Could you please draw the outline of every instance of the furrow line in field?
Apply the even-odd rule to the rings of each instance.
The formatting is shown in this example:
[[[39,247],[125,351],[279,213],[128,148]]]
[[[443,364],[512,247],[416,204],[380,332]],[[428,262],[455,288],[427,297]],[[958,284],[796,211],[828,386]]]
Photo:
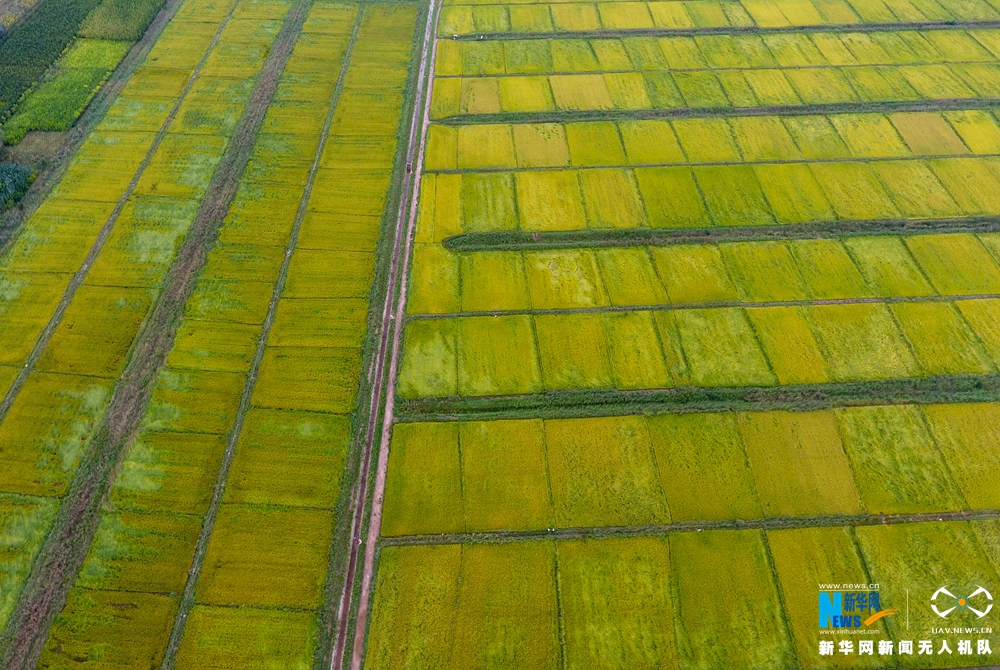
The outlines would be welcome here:
[[[960,29],[988,29],[1000,27],[1000,20],[972,20],[968,21],[940,21],[873,23],[824,24],[767,27],[753,26],[722,26],[679,28],[604,29],[576,31],[514,32],[479,32],[461,35],[452,35],[451,39],[461,41],[495,40],[542,40],[562,38],[603,38],[726,35],[752,35],[831,32],[849,33],[864,32],[891,32]]]
[[[496,544],[545,540],[575,540],[620,537],[644,537],[683,533],[725,530],[773,530],[797,528],[814,528],[850,526],[868,526],[949,521],[1000,520],[1000,510],[990,509],[880,515],[867,514],[855,515],[833,515],[798,517],[773,517],[757,519],[686,521],[655,525],[559,528],[522,531],[497,531],[385,537],[379,540],[380,546],[408,546],[456,544]]]
[[[682,107],[662,109],[617,109],[574,111],[521,112],[489,114],[459,114],[436,119],[435,123],[452,126],[502,124],[532,124],[586,121],[616,121],[672,119],[823,115],[870,113],[958,111],[990,109],[1000,107],[1000,98],[946,98],[933,100],[885,101],[790,105],[770,105],[750,107]]]
[[[800,224],[782,224],[771,226],[655,229],[651,228],[599,229],[549,232],[514,231],[459,234],[443,240],[444,248],[454,252],[538,250],[590,247],[662,246],[751,241],[817,239],[835,237],[918,235],[946,233],[983,233],[1000,231],[1000,216],[974,216],[927,219],[896,219],[850,220]]]
[[[870,405],[933,404],[1000,401],[1000,374],[951,375],[914,379],[779,386],[775,387],[686,387],[665,389],[569,391],[553,391],[535,394],[498,397],[399,399],[396,420],[405,422],[491,420],[523,418],[562,418],[670,413],[677,414],[747,410],[809,410]]]
[[[35,667],[56,613],[63,607],[70,587],[89,550],[114,473],[138,425],[149,398],[156,375],[172,345],[181,312],[232,200],[240,176],[246,167],[254,141],[305,16],[304,7],[308,0],[303,0],[289,12],[258,77],[250,97],[209,184],[192,225],[168,271],[163,288],[130,353],[125,369],[115,387],[108,408],[85,454],[41,550],[6,633],[2,666],[9,669]],[[234,2],[160,130],[127,190],[104,227],[97,242],[67,292],[81,284],[117,218],[211,54],[239,4]],[[24,377],[41,352],[38,347],[21,373]],[[63,313],[72,295],[68,295],[61,303],[53,322]],[[47,340],[56,324],[51,323],[41,338]],[[0,419],[10,406],[0,406]],[[19,387],[15,384],[8,397]]]
[[[380,339],[373,367],[374,377],[368,416],[368,424],[357,483],[351,501],[352,514],[349,555],[338,617],[338,628],[330,668],[337,670],[345,665],[348,631],[354,628],[351,669],[360,670],[363,661],[376,546],[380,524],[387,463],[388,437],[391,428],[396,375],[406,297],[406,286],[416,219],[417,205],[427,131],[432,88],[438,5],[437,0],[430,0],[421,47],[413,111],[410,121],[406,152],[407,171],[404,175],[394,233],[387,288],[379,332]],[[383,418],[381,439],[370,514],[367,527],[364,521],[379,409]],[[350,617],[361,545],[365,548],[356,616]],[[410,166],[418,166],[411,173]]]
[[[408,314],[405,318],[406,322],[473,317],[525,316],[583,314],[612,314],[636,312],[677,311],[723,308],[802,307],[829,305],[916,303],[929,302],[940,302],[947,303],[962,300],[1000,299],[1000,293],[987,293],[983,294],[867,297],[790,300],[762,301],[709,301],[696,303],[686,302],[667,304],[658,304],[540,309],[523,309],[424,314]]]
[[[14,239],[21,224],[28,220],[62,178],[71,159],[106,113],[134,72],[144,60],[165,28],[185,0],[167,0],[150,24],[142,38],[134,44],[124,58],[101,86],[72,129],[68,131],[61,145],[46,167],[42,169],[17,207],[11,209],[0,217],[0,257],[6,252],[10,242]]]
[[[225,490],[240,434],[246,418],[280,300],[284,290],[290,267],[323,153],[340,97],[356,39],[364,12],[360,10],[357,15],[330,101],[320,138],[298,208],[266,314],[242,391],[234,423],[229,433],[210,503],[198,538],[181,601],[175,616],[168,643],[161,666],[165,670],[173,667],[185,628],[187,617],[194,604],[196,589]],[[294,36],[290,36],[288,50],[284,60],[289,56],[312,4],[312,0],[300,0],[295,9]],[[236,183],[234,179],[233,190],[235,194]],[[278,83],[275,75],[274,86]]]

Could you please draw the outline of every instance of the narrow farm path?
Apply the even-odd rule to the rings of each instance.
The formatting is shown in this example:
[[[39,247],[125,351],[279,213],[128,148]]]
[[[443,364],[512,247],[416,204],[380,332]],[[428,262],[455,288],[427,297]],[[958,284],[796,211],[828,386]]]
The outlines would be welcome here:
[[[551,315],[568,314],[593,314],[659,311],[681,311],[705,309],[726,308],[798,307],[809,306],[864,304],[889,304],[935,302],[948,303],[958,300],[1000,299],[1000,293],[986,293],[984,294],[873,297],[869,296],[837,298],[768,301],[708,301],[701,303],[683,303],[589,307],[479,311],[409,315],[405,317],[405,321],[434,320],[483,316]]]
[[[718,521],[687,521],[656,525],[591,527],[545,529],[534,531],[503,531],[402,536],[382,538],[382,546],[404,546],[458,544],[489,544],[543,540],[573,540],[618,537],[642,537],[719,530],[774,530],[796,528],[833,528],[847,525],[866,526],[947,521],[1000,520],[1000,510],[992,509],[901,514],[886,514],[840,515],[797,517],[773,517],[757,519]]]
[[[445,397],[402,401],[395,418],[400,421],[458,421],[533,418],[566,418],[658,413],[718,412],[745,410],[813,410],[873,404],[897,405],[910,404],[986,402],[1000,400],[1000,374],[952,375],[877,381],[824,383],[765,387],[686,387],[650,390],[553,391],[524,395],[469,397]]]
[[[369,601],[388,459],[389,436],[391,431],[396,374],[406,297],[406,288],[420,185],[420,172],[426,139],[432,89],[438,2],[430,0],[421,51],[413,113],[406,152],[407,171],[404,176],[390,263],[388,287],[381,321],[379,345],[373,366],[374,372],[368,423],[358,477],[349,508],[352,512],[349,556],[338,615],[338,628],[330,669],[343,668],[350,629],[355,631],[352,649],[351,667],[361,669]],[[370,517],[366,528],[364,521],[377,424],[383,402],[381,438]],[[350,617],[361,545],[365,547],[357,614]]]
[[[214,174],[196,218],[169,271],[161,293],[134,346],[129,362],[113,393],[108,410],[87,451],[36,562],[6,633],[8,639],[0,641],[3,654],[0,665],[9,670],[34,668],[55,615],[63,607],[69,588],[89,549],[113,475],[142,416],[157,373],[173,343],[179,316],[235,193],[239,178],[246,166],[256,136],[306,16],[309,0],[301,0],[291,9],[258,78],[244,112]],[[9,408],[14,396],[40,355],[69,302],[110,233],[116,219],[205,64],[238,5],[234,3],[157,136],[144,161],[106,223],[97,242],[74,279],[18,379],[0,407],[0,420]]]

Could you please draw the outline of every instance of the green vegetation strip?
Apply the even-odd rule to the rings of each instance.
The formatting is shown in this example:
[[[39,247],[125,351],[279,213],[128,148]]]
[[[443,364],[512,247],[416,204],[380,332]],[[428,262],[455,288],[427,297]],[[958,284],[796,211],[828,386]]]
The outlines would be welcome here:
[[[535,40],[565,38],[602,38],[722,35],[749,35],[834,32],[865,32],[949,30],[958,28],[969,29],[988,29],[1000,27],[1000,20],[977,20],[973,21],[938,21],[883,23],[822,24],[818,25],[765,27],[751,26],[723,26],[684,28],[650,28],[609,30],[527,32],[523,33],[507,32],[476,33],[452,36],[451,39],[461,41],[496,40]]]
[[[662,246],[695,244],[715,244],[727,242],[802,239],[824,239],[833,236],[843,237],[883,235],[910,235],[952,233],[980,233],[1000,231],[1000,217],[993,216],[929,219],[900,219],[837,221],[806,224],[742,227],[652,229],[648,228],[618,229],[596,229],[550,232],[511,231],[461,234],[447,238],[442,245],[450,251],[457,252],[536,250],[594,247]]]
[[[0,120],[5,119],[26,90],[32,86],[56,60],[73,37],[89,13],[98,5],[100,0],[44,0],[33,13],[17,26],[8,37],[0,41]]]
[[[172,629],[161,667],[165,669],[173,668],[190,612],[195,603],[196,590],[236,452],[236,447],[245,422],[264,356],[266,347],[287,280],[292,259],[297,246],[303,220],[306,214],[316,178],[342,90],[364,12],[358,11],[332,95],[320,139],[299,205],[261,331],[258,337],[251,364],[241,394],[235,420],[229,435],[210,502],[195,549],[183,595],[173,621]],[[290,13],[290,19],[286,26],[296,36],[300,34],[313,0],[300,0]],[[290,35],[289,43],[294,45],[295,39]],[[290,47],[285,59],[291,52]]]
[[[846,103],[756,106],[752,107],[684,107],[665,109],[633,110],[602,110],[453,115],[436,120],[437,124],[455,126],[497,124],[531,124],[588,121],[622,121],[656,119],[718,118],[769,116],[793,116],[875,113],[985,110],[1000,108],[1000,98],[956,98],[921,101],[853,102]]]
[[[975,521],[1000,519],[1000,509],[966,511],[950,511],[910,514],[872,515],[868,514],[791,517],[776,517],[742,520],[681,521],[667,524],[647,525],[568,528],[557,528],[533,531],[505,531],[398,536],[380,539],[380,546],[403,546],[465,544],[499,544],[543,540],[574,540],[619,537],[625,538],[720,530],[778,530],[782,529],[888,525],[945,521]]]
[[[35,668],[49,629],[85,558],[99,523],[101,507],[117,468],[142,415],[158,371],[172,345],[180,313],[194,286],[194,278],[204,264],[209,245],[228,209],[268,105],[276,89],[279,75],[295,43],[294,16],[300,26],[305,17],[292,10],[274,44],[238,125],[213,177],[191,229],[170,269],[163,290],[134,345],[128,364],[116,387],[107,412],[86,451],[14,613],[0,643],[0,665],[6,669]],[[113,212],[67,293],[80,284],[111,230],[118,215],[209,58],[239,3],[233,3],[160,130],[132,181]],[[55,326],[51,322],[20,377],[26,376]],[[57,323],[72,295],[64,298],[52,320]],[[0,419],[10,407],[6,398],[0,409]],[[7,395],[9,399],[20,387],[16,384]]]
[[[740,308],[795,307],[827,305],[920,303],[929,302],[950,303],[961,300],[1000,299],[1000,293],[988,293],[984,294],[864,297],[765,301],[724,301],[682,302],[667,304],[625,305],[590,307],[469,311],[446,313],[410,314],[406,316],[406,322],[412,321],[491,316],[590,314],[698,310],[716,308]]]
[[[799,385],[778,387],[691,387],[644,390],[603,390],[572,392],[552,392],[504,397],[404,399],[397,400],[396,419],[401,422],[491,420],[522,418],[563,418],[664,413],[691,413],[745,410],[807,410],[866,405],[924,404],[980,402],[1000,400],[1000,374],[956,375],[915,379]]]

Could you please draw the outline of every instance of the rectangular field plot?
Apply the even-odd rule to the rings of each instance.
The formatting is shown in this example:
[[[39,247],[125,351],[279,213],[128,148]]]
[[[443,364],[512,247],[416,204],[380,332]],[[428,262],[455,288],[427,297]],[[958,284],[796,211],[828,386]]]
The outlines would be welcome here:
[[[658,525],[674,522],[841,515],[951,512],[968,509],[992,509],[996,503],[991,482],[1000,452],[988,443],[997,423],[995,404],[870,406],[818,411],[758,411],[567,419],[532,419],[476,422],[402,423],[395,428],[389,465],[382,534],[389,536],[488,531],[523,531],[555,526],[561,528]]]
[[[199,603],[225,605],[231,604],[308,609],[318,607],[324,579],[333,522],[329,513],[321,510],[300,510],[228,504],[222,507],[210,542],[196,596]],[[262,569],[272,565],[275,569]]]
[[[952,593],[966,589],[975,590],[975,585],[995,582],[997,575],[994,565],[983,549],[983,545],[973,524],[966,522],[933,522],[879,526],[858,527],[855,532],[872,581],[879,584],[883,607],[898,607],[906,602],[906,591],[922,594],[928,601],[940,586],[955,584]],[[941,619],[928,607],[910,609],[910,626],[912,631],[926,631]],[[907,666],[916,667],[961,667],[969,662],[960,656],[942,659],[914,656]],[[884,620],[891,635],[897,639],[910,639],[917,637],[905,628],[905,618],[887,616]],[[945,633],[942,637],[947,639],[951,648],[956,649],[958,639],[964,636]],[[955,599],[938,596],[939,608],[951,607]]]
[[[454,317],[412,320],[407,327],[399,390],[401,398],[522,395],[547,391],[624,390],[648,388],[754,386],[836,382],[869,382],[960,374],[987,374],[995,370],[988,347],[996,345],[988,323],[972,323],[984,333],[979,336],[952,306],[943,302],[906,302],[890,305],[866,302],[775,307],[682,308],[643,312],[603,310],[590,314],[559,313],[528,315]],[[921,328],[915,319],[924,314],[944,314],[931,327]]]
[[[791,632],[787,626],[763,536],[759,531],[709,531],[701,533],[685,533],[670,535],[670,553],[675,572],[677,607],[680,614],[676,623],[682,667],[787,667],[795,665],[795,654]],[[752,645],[719,645],[718,640],[737,638],[755,641]],[[718,596],[706,600],[703,594],[713,592]]]
[[[766,537],[774,563],[774,569],[788,612],[787,618],[794,635],[797,651],[805,666],[812,668],[885,668],[885,657],[855,655],[848,657],[841,655],[830,658],[818,656],[819,638],[828,639],[824,631],[818,630],[815,623],[817,585],[823,583],[834,574],[845,583],[866,584],[870,582],[857,545],[848,528],[839,527],[767,531]],[[865,638],[877,638],[887,633],[884,621],[866,629]],[[894,607],[895,603],[885,602],[882,607]]]
[[[510,231],[538,232],[648,228],[739,228],[816,223],[850,222],[860,228],[878,230],[880,221],[906,219],[934,219],[1000,214],[1000,201],[989,194],[1000,190],[1000,182],[991,174],[988,159],[980,157],[867,163],[855,162],[818,162],[751,166],[736,159],[732,165],[679,165],[672,167],[588,168],[531,172],[467,172],[461,175],[437,175],[434,188],[424,192],[424,199],[433,198],[423,211],[434,219],[433,241],[440,242],[456,234]]]
[[[314,616],[309,612],[253,608],[218,607],[199,605],[193,608],[176,659],[176,668],[221,670],[234,667],[257,667],[275,663],[285,667],[307,667],[313,656],[318,633]]]
[[[5,626],[17,603],[22,587],[29,576],[36,556],[55,516],[58,506],[57,501],[52,499],[6,494],[0,494],[0,564],[0,579],[5,586],[0,596],[0,626]]]
[[[926,167],[929,163],[898,159],[996,155],[994,143],[961,139],[954,128],[971,133],[956,120],[937,112],[911,112],[904,114],[871,113],[780,116],[756,116],[662,120],[598,121],[520,125],[498,123],[452,126],[432,125],[425,167],[428,171],[557,167],[662,166],[710,163],[752,163],[766,165],[775,170],[774,162],[822,160],[885,159],[885,181],[891,184],[893,176],[903,176],[911,164],[921,167],[923,175],[910,168],[907,176],[920,178],[927,186],[942,190],[939,180]],[[993,130],[1000,130],[996,117],[983,115]],[[956,207],[946,194],[938,208]],[[966,162],[945,161],[942,165],[971,165]],[[954,169],[946,168],[941,179],[949,179]]]

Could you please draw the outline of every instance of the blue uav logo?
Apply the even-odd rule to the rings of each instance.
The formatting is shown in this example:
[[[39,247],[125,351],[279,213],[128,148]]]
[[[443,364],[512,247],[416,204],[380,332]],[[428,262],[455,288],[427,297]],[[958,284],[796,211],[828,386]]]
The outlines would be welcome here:
[[[881,609],[879,591],[820,591],[819,596],[819,629],[840,628],[859,628],[870,625],[882,617],[896,613],[894,609]]]

